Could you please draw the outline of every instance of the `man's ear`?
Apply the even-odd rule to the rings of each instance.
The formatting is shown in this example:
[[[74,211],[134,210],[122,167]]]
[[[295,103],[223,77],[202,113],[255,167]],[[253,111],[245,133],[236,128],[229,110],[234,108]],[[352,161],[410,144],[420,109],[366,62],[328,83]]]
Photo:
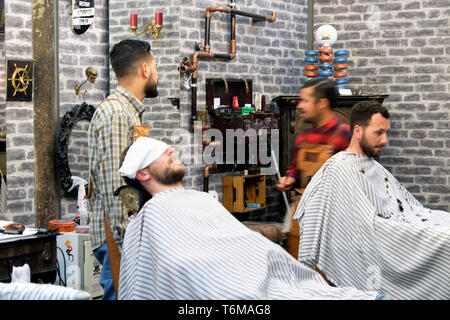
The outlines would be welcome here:
[[[148,79],[150,76],[150,69],[149,65],[145,62],[141,62],[139,66],[139,74],[146,79]]]
[[[359,125],[356,124],[354,127],[353,131],[353,135],[356,139],[360,140],[362,136],[363,128]]]
[[[317,107],[322,110],[323,110],[330,107],[330,103],[328,99],[326,98],[322,98],[318,100]]]
[[[136,179],[140,181],[146,181],[151,179],[151,175],[149,174],[147,170],[143,169],[136,171]]]

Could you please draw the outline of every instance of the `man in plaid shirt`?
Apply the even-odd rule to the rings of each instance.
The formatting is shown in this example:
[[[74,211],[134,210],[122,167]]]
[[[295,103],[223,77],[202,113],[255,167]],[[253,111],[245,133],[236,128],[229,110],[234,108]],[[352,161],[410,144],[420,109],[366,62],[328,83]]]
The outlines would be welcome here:
[[[123,150],[133,142],[137,130],[142,129],[142,117],[145,107],[143,103],[144,98],[152,98],[158,95],[157,89],[158,77],[156,70],[156,62],[151,51],[150,45],[147,41],[131,40],[124,40],[114,45],[110,53],[111,65],[116,75],[118,82],[116,90],[102,102],[96,110],[91,120],[88,133],[89,149],[89,170],[92,187],[90,226],[90,236],[94,255],[102,265],[102,271],[100,277],[100,283],[104,289],[103,300],[116,299],[115,294],[106,239],[103,210],[108,218],[109,223],[115,241],[120,249],[128,220],[128,214],[122,207],[120,200],[114,197],[114,191],[124,183],[119,174],[120,156]]]
[[[336,89],[333,81],[326,79],[314,79],[306,82],[300,93],[300,101],[297,107],[301,112],[301,116],[305,121],[310,122],[312,126],[299,133],[295,140],[292,154],[292,158],[287,175],[281,178],[276,185],[279,190],[284,191],[289,191],[299,183],[300,175],[297,164],[297,154],[303,142],[326,145],[332,145],[335,153],[345,150],[349,144],[351,136],[349,126],[339,120],[332,110],[334,106],[336,98]],[[340,131],[335,135],[339,127]]]

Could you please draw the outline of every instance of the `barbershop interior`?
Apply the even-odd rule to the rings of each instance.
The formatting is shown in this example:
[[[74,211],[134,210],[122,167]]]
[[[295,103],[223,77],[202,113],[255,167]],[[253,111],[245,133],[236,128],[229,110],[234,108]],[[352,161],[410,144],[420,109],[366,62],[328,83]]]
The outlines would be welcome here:
[[[88,0],[0,0],[0,300],[223,300],[301,300],[305,299],[450,300],[450,228],[450,6],[447,0]],[[121,99],[142,107],[137,122],[125,129],[130,138],[119,146],[104,132],[114,133],[114,122],[100,125],[109,111],[97,112],[101,107],[126,109]],[[165,156],[177,157],[185,171],[173,189],[155,192],[151,183],[159,183],[153,166]],[[123,42],[129,41],[128,53],[144,42],[145,58],[132,60],[123,53],[121,67],[141,77],[135,82],[112,66]],[[139,97],[132,91],[146,78],[156,91]],[[146,190],[138,189],[123,179],[122,167],[138,165],[129,177]],[[110,160],[114,164],[107,172],[102,165]],[[345,139],[337,150],[333,139]],[[334,133],[323,130],[332,125],[338,128]],[[132,149],[137,141],[148,144]]]

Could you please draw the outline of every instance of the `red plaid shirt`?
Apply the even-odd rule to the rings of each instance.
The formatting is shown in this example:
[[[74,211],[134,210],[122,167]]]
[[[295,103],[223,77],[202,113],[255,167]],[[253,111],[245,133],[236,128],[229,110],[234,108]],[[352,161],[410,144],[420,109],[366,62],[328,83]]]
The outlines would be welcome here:
[[[350,131],[350,127],[336,117],[334,117],[321,127],[317,128],[313,126],[304,130],[298,134],[295,140],[293,150],[292,159],[288,167],[288,177],[294,177],[298,181],[300,173],[297,167],[297,155],[302,143],[305,142],[317,144],[328,144],[332,143],[334,147],[334,152],[335,154],[346,149],[348,146],[351,138]],[[333,141],[330,141],[334,133],[342,124],[343,126],[337,136],[334,137]]]

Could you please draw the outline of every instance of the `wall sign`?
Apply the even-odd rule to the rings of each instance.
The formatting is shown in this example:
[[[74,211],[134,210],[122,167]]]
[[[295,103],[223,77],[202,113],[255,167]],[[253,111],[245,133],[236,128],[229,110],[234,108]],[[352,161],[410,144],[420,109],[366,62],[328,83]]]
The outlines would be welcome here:
[[[33,69],[33,63],[36,61],[7,60],[7,89],[6,100],[25,101],[31,101],[32,99],[33,85],[32,87]]]
[[[87,31],[87,30],[93,21],[95,12],[94,4],[94,0],[72,0],[72,31],[77,34],[82,34]]]

